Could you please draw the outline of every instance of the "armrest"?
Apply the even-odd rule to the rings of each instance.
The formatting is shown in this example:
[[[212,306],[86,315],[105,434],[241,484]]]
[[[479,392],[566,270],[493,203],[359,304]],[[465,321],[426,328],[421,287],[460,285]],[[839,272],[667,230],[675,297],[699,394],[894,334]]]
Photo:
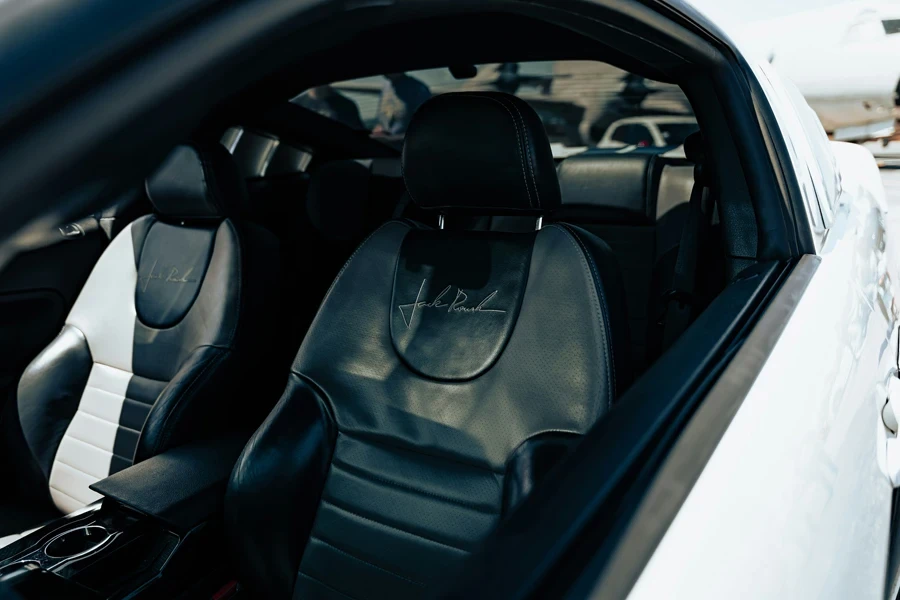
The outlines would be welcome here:
[[[246,441],[245,436],[231,436],[212,440],[206,440],[177,447],[125,469],[90,486],[95,491],[124,505],[161,520],[182,532],[188,531],[220,510],[227,482],[234,464]]]

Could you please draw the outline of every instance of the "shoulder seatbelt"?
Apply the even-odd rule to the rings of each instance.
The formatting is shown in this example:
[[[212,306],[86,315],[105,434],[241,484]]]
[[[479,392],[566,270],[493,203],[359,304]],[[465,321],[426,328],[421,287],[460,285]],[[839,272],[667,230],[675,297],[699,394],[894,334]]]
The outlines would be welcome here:
[[[701,303],[696,294],[698,265],[710,223],[712,207],[706,207],[710,194],[706,175],[702,160],[696,163],[694,170],[694,184],[691,194],[687,219],[683,229],[676,258],[671,287],[663,297],[664,309],[662,320],[663,329],[661,350],[666,350],[689,326],[696,310]]]

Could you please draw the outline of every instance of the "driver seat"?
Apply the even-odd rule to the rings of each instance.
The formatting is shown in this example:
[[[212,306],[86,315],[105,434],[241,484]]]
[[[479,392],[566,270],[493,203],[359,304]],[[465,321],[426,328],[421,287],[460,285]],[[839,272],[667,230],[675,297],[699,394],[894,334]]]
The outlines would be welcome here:
[[[627,324],[621,278],[608,245],[579,228],[559,223],[525,233],[431,229],[408,221],[390,221],[374,232],[353,254],[335,279],[296,357],[282,399],[248,443],[234,468],[225,501],[226,526],[242,583],[258,598],[420,598],[439,587],[514,505],[518,504],[594,423],[610,409],[630,379]],[[538,115],[519,98],[500,93],[454,93],[437,96],[422,105],[409,126],[401,162],[409,195],[420,208],[440,211],[450,222],[458,215],[546,215],[560,205],[560,192],[549,143]]]

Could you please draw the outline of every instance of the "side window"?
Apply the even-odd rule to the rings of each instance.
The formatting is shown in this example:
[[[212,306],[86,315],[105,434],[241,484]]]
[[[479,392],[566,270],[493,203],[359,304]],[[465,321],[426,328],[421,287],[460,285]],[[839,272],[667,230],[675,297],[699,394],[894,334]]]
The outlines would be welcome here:
[[[837,160],[831,149],[831,144],[818,117],[806,101],[795,84],[791,81],[782,77],[775,70],[775,76],[779,77],[781,83],[791,104],[796,112],[810,148],[813,159],[809,164],[810,173],[818,196],[822,202],[822,207],[826,220],[830,223],[831,217],[840,189],[840,177],[837,165]]]
[[[821,232],[830,227],[833,207],[839,187],[835,182],[837,178],[835,159],[826,136],[817,118],[795,87],[786,82],[768,63],[758,63],[755,70],[759,76],[759,80],[774,112],[783,134],[797,180],[803,194],[815,230]],[[826,182],[827,177],[833,178],[830,187]],[[791,98],[792,90],[796,97]]]
[[[630,124],[623,124],[617,127],[612,136],[612,140],[618,142],[628,145],[635,145],[640,147],[653,146],[653,138],[648,128],[640,124],[632,123]]]

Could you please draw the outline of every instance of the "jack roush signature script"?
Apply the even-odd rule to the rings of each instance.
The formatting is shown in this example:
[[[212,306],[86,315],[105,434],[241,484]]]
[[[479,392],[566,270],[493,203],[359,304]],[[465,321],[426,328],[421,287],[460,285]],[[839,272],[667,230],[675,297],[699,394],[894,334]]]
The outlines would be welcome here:
[[[422,295],[426,281],[424,278],[417,294],[416,300],[412,303],[397,305],[408,329],[410,328],[417,310],[434,309],[446,309],[447,313],[465,314],[482,313],[506,313],[506,310],[491,308],[487,306],[498,294],[499,290],[495,290],[487,295],[477,304],[466,305],[468,294],[458,287],[452,302],[444,302],[445,297],[449,298],[449,294],[453,286],[447,285],[433,300],[429,302],[422,299]]]
[[[167,268],[163,267],[158,273],[156,271],[158,260],[153,262],[153,264],[148,274],[138,276],[138,280],[142,287],[142,291],[146,291],[150,282],[154,280],[159,280],[166,283],[182,283],[197,282],[196,278],[189,278],[195,268],[189,267],[183,274],[179,272],[178,268],[173,266],[168,269],[168,273],[164,274]]]

